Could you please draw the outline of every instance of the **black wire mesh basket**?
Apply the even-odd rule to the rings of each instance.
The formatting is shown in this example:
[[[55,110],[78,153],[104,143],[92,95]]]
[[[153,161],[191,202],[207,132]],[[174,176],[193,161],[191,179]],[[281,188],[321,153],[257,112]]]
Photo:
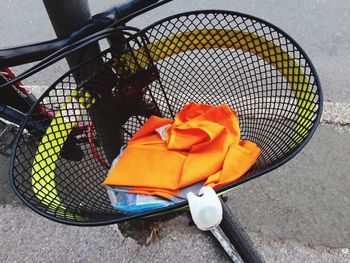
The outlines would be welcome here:
[[[261,148],[262,152],[254,166],[239,180],[216,191],[220,193],[272,170],[286,162],[298,153],[312,136],[318,124],[322,109],[322,92],[316,72],[306,54],[292,38],[278,28],[260,19],[239,13],[224,11],[198,11],[176,15],[162,20],[131,36],[127,35],[123,45],[105,50],[100,55],[81,64],[65,74],[49,87],[29,113],[20,130],[12,157],[11,182],[16,194],[33,210],[50,219],[64,223],[78,225],[99,225],[118,222],[135,217],[119,213],[111,206],[106,190],[101,184],[107,175],[109,165],[121,148],[152,114],[172,119],[188,102],[194,102],[216,105],[225,104],[238,112],[242,140],[251,140]],[[143,217],[185,207],[185,202],[172,207],[138,215]]]

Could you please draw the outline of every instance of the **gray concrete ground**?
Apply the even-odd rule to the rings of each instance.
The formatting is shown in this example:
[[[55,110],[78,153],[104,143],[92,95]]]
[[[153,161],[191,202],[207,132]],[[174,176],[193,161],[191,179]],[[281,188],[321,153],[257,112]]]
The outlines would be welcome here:
[[[326,103],[322,124],[309,144],[296,158],[272,173],[241,186],[229,194],[229,204],[252,236],[267,262],[350,262],[350,179],[349,175],[350,169],[350,91],[348,84],[350,63],[348,59],[350,52],[350,17],[348,12],[350,5],[349,0],[327,1],[322,0],[298,1],[230,1],[226,0],[214,1],[195,1],[175,0],[174,2],[135,21],[135,25],[143,26],[164,16],[187,10],[202,9],[229,9],[251,14],[267,20],[281,27],[297,40],[309,55],[319,73],[323,86]],[[101,261],[144,262],[176,262],[189,261],[221,262],[225,260],[221,253],[208,238],[191,227],[186,226],[186,219],[182,217],[161,226],[161,237],[148,247],[141,247],[132,240],[123,238],[114,227],[86,228],[69,227],[53,223],[41,218],[18,204],[7,184],[7,158],[0,155],[0,205],[0,246],[0,262],[7,262],[94,262]],[[32,0],[7,0],[0,3],[0,31],[2,35],[0,47],[50,39],[54,36],[41,2]],[[31,85],[46,85],[64,72],[65,64],[59,63],[30,81]],[[118,1],[104,0],[90,0],[94,12],[103,10]]]
[[[319,129],[314,138],[302,153],[293,160],[274,172],[241,186],[230,193],[228,204],[251,235],[255,243],[267,262],[349,262],[350,235],[349,178],[345,171],[349,171],[349,163],[346,162],[349,155],[349,130],[342,128],[335,128],[329,125],[323,125]],[[214,246],[212,241],[192,227],[187,227],[187,220],[184,216],[161,225],[161,236],[148,247],[139,246],[133,240],[122,237],[115,227],[87,228],[70,227],[54,223],[42,218],[20,205],[6,183],[7,158],[0,156],[1,169],[0,174],[0,204],[0,229],[1,237],[0,258],[4,258],[4,262],[14,262],[35,261],[38,257],[42,261],[50,260],[59,263],[64,256],[65,261],[78,262],[94,262],[102,259],[108,262],[116,259],[127,262],[161,261],[176,262],[197,262],[199,258],[205,262],[221,262],[225,259],[218,248]]]
[[[1,244],[0,255],[1,262],[85,262],[220,262],[228,262],[225,257],[208,235],[202,233],[193,227],[187,226],[187,219],[183,217],[178,218],[161,226],[160,236],[147,247],[138,245],[135,241],[129,238],[125,238],[112,226],[88,228],[71,227],[57,224],[41,218],[27,209],[5,206],[0,208],[0,233],[3,240]],[[304,245],[294,241],[270,238],[260,234],[254,233],[252,237],[257,247],[267,262],[301,263],[322,262],[332,262],[346,263],[350,261],[350,254],[349,249],[338,249],[308,245]]]

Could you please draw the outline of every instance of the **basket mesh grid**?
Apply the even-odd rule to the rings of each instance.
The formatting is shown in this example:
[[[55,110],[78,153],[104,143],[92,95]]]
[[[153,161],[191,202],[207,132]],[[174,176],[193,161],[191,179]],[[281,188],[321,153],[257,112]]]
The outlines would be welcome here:
[[[14,187],[23,200],[36,211],[52,219],[71,224],[100,224],[106,222],[122,220],[127,217],[112,209],[105,189],[101,184],[109,170],[101,164],[96,155],[109,165],[120,149],[152,114],[172,118],[190,101],[215,105],[225,104],[238,111],[242,140],[253,140],[262,149],[262,153],[255,165],[238,181],[229,186],[236,185],[250,177],[260,174],[287,159],[305,143],[316,124],[320,110],[321,97],[316,75],[304,54],[292,40],[278,29],[255,18],[230,12],[202,11],[177,15],[154,24],[128,40],[121,51],[110,49],[94,59],[65,74],[49,88],[39,101],[49,111],[55,112],[54,120],[34,111],[29,114],[18,141],[14,157],[12,178]]]

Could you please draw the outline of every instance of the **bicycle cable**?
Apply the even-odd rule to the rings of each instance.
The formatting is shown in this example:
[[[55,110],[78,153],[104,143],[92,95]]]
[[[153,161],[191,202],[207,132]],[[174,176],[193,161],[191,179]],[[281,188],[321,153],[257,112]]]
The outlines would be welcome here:
[[[14,83],[22,80],[30,76],[35,74],[58,61],[63,58],[76,51],[99,40],[117,33],[122,32],[130,37],[134,34],[129,34],[124,30],[129,30],[139,32],[140,30],[134,27],[128,26],[122,26],[124,27],[107,28],[99,32],[93,34],[76,42],[64,47],[58,51],[50,55],[46,58],[31,68],[18,75],[17,77],[2,85],[0,85],[0,88],[10,85]],[[126,42],[129,39],[125,39]],[[75,66],[79,66],[79,64]]]

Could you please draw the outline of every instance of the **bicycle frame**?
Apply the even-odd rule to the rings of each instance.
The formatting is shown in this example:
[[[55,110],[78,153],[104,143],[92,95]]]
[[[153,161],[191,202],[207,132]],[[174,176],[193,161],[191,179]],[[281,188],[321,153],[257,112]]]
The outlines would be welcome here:
[[[160,5],[172,1],[166,0],[156,4],[160,0],[131,0],[120,5],[112,8],[101,13],[91,16],[87,0],[77,0],[73,2],[69,0],[56,1],[52,0],[43,0],[58,38],[53,40],[22,46],[0,50],[0,68],[9,67],[28,63],[38,61],[52,54],[65,46],[105,28],[112,26],[121,21],[126,22],[136,16]],[[61,16],[63,11],[66,16]]]
[[[57,1],[53,0],[43,0],[52,24],[58,38],[56,39],[39,43],[0,50],[0,117],[8,120],[18,125],[20,125],[25,117],[25,115],[35,103],[37,99],[19,80],[26,77],[16,76],[8,67],[24,64],[41,60],[53,54],[63,48],[77,41],[104,29],[118,25],[122,25],[134,17],[153,8],[171,1],[172,0],[164,0],[159,2],[159,0],[130,0],[103,12],[92,16],[88,5],[88,0],[78,0],[74,1],[68,0]],[[66,58],[70,68],[72,68],[85,60],[95,56],[100,50],[98,46],[94,45],[85,48],[79,52],[75,52]],[[94,153],[94,146],[92,136],[92,123],[86,127],[78,129],[76,134],[86,132],[91,149]],[[54,113],[44,107],[38,107],[37,111],[43,118],[52,119]],[[110,45],[118,50],[118,46],[123,40],[123,35],[117,35],[112,39],[108,39]],[[106,163],[100,160],[101,158],[96,156],[102,166],[107,167]],[[9,106],[8,99],[12,97],[12,102]],[[45,127],[35,127],[40,130],[45,129]]]

